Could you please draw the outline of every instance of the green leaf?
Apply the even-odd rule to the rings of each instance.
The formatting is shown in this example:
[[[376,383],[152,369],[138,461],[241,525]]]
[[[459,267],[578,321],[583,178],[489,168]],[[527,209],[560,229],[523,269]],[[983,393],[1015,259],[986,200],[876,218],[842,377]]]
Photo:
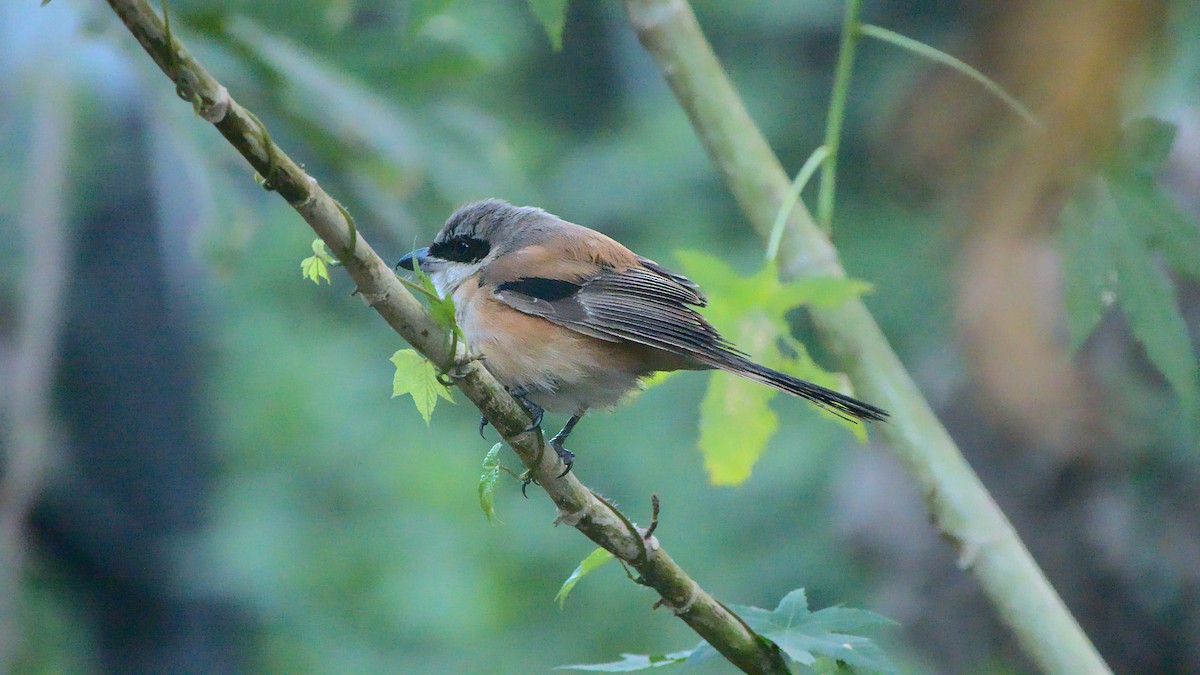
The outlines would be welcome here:
[[[692,649],[663,655],[646,655],[621,653],[622,661],[599,664],[580,664],[559,666],[555,670],[572,670],[606,672],[629,672],[665,666],[683,662],[691,655]]]
[[[1147,356],[1176,392],[1187,415],[1194,416],[1200,403],[1200,366],[1178,307],[1173,284],[1157,263],[1152,249],[1158,235],[1165,235],[1178,245],[1187,245],[1195,235],[1185,234],[1187,223],[1145,224],[1157,203],[1144,178],[1114,170],[1107,175],[1084,182],[1064,209],[1061,242],[1064,261],[1064,291],[1072,343],[1077,348],[1099,321],[1100,315],[1114,297],[1128,320],[1132,333],[1144,346]]]
[[[1080,199],[1073,199],[1064,207],[1059,242],[1063,255],[1064,295],[1071,349],[1078,350],[1116,299],[1116,271],[1108,243],[1103,239],[1106,233],[1095,213],[1094,205]]]
[[[613,554],[602,548],[598,548],[586,557],[567,579],[555,596],[555,600],[562,609],[567,596],[582,577],[588,574],[614,558]],[[575,668],[587,670],[597,668],[579,668],[575,666],[563,666],[563,668]]]
[[[796,589],[783,598],[775,610],[770,611],[755,607],[734,605],[730,608],[744,619],[751,629],[763,637],[773,642],[793,661],[809,666],[815,666],[818,659],[822,657],[860,669],[877,673],[894,673],[898,671],[874,641],[853,633],[865,628],[896,625],[891,620],[869,611],[842,607],[830,607],[814,612],[810,612],[803,589]],[[716,652],[705,642],[696,648],[691,658],[695,660],[706,658]]]
[[[1123,129],[1120,150],[1120,163],[1136,172],[1148,174],[1158,169],[1168,157],[1177,133],[1177,126],[1156,118],[1145,117],[1130,121]]]
[[[417,280],[415,289],[424,295],[429,300],[431,315],[438,324],[451,331],[461,339],[463,335],[460,328],[456,322],[456,310],[452,296],[441,297],[432,281],[421,268],[414,256],[413,261],[413,273]],[[409,284],[410,288],[415,288],[412,284]]]
[[[317,286],[322,278],[330,284],[330,277],[328,271],[328,265],[336,263],[336,259],[328,252],[323,241],[317,237],[312,244],[313,256],[303,259],[300,264],[303,278],[311,279]]]
[[[562,35],[565,23],[567,4],[567,0],[526,0],[530,10],[544,29],[555,52],[562,49]]]
[[[700,405],[699,446],[710,481],[716,485],[736,485],[745,481],[778,427],[778,418],[768,403],[779,393],[770,387],[726,373],[717,372],[712,375],[704,398]]]
[[[853,633],[863,629],[884,626],[896,626],[895,622],[869,611],[836,606],[813,612],[809,610],[803,589],[798,589],[785,596],[776,609],[771,611],[755,607],[734,605],[729,608],[738,614],[755,633],[779,647],[793,661],[807,666],[816,672],[840,675],[855,672],[894,673],[898,672],[879,646],[873,640]],[[716,655],[716,650],[706,642],[702,642],[693,649],[655,656],[621,653],[622,660],[610,663],[561,666],[557,669],[567,669],[608,672],[627,672],[684,662],[695,663]]]
[[[396,367],[393,384],[393,398],[407,394],[411,395],[418,411],[428,425],[439,396],[453,403],[453,399],[448,388],[438,382],[438,372],[431,362],[412,349],[396,351],[390,360]]]
[[[859,280],[829,277],[810,278],[781,284],[774,264],[768,264],[751,276],[743,277],[718,258],[699,252],[681,251],[676,253],[683,272],[704,288],[710,299],[705,315],[723,335],[762,364],[833,389],[848,390],[844,377],[825,371],[810,358],[803,346],[791,336],[787,316],[788,312],[800,305],[831,307],[871,290],[869,284]],[[701,404],[700,437],[699,443],[711,481],[715,484],[733,485],[744,481],[778,427],[778,418],[769,405],[778,392],[762,384],[718,373],[710,378],[708,391]],[[817,408],[823,416],[850,430],[861,440],[866,441],[865,426]]]
[[[1200,223],[1182,210],[1151,178],[1127,175],[1109,176],[1109,184],[1120,207],[1134,225],[1138,226],[1144,239],[1149,247],[1162,253],[1171,269],[1200,281]]]
[[[321,279],[325,279],[326,283],[331,283],[326,263],[317,256],[312,256],[302,260],[300,264],[303,278],[312,280],[315,284],[319,285]]]
[[[499,453],[502,447],[502,443],[496,443],[488,452],[483,460],[480,480],[478,489],[480,506],[491,523],[496,521],[494,505],[494,490],[500,474],[500,468]]]
[[[1120,305],[1128,320],[1133,333],[1143,345],[1149,358],[1176,391],[1187,413],[1194,414],[1200,397],[1200,371],[1188,333],[1187,326],[1178,308],[1174,286],[1164,272],[1158,266],[1148,250],[1123,232],[1128,237],[1119,245],[1117,258],[1118,294]]]

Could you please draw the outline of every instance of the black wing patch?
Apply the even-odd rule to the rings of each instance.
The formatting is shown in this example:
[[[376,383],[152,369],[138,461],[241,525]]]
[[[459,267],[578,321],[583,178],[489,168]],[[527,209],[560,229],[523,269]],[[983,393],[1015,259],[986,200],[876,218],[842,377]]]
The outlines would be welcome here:
[[[614,342],[629,340],[681,355],[689,355],[701,362],[715,366],[744,354],[729,343],[699,314],[688,305],[701,305],[705,300],[698,290],[677,280],[677,275],[665,276],[656,270],[634,267],[623,271],[603,270],[596,276],[578,283],[544,278],[524,278],[496,285],[497,297],[519,311],[540,316],[560,325],[599,339]]]
[[[497,286],[497,291],[512,291],[529,297],[546,301],[555,301],[567,298],[576,293],[582,288],[581,284],[564,280],[535,277],[527,277],[502,283]]]

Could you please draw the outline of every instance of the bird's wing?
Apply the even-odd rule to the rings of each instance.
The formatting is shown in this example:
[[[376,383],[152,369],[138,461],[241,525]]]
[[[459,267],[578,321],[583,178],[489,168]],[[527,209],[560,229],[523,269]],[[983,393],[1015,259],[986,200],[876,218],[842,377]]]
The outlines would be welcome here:
[[[614,342],[628,340],[684,356],[689,356],[704,364],[716,365],[741,352],[728,343],[692,306],[704,306],[705,298],[693,282],[646,259],[638,258],[636,263],[621,270],[603,265],[594,267],[589,277],[570,279],[555,279],[544,277],[521,277],[496,284],[494,291],[496,297],[516,310],[544,318],[556,324],[590,336]]]
[[[538,269],[541,276],[508,275],[505,281],[491,281],[493,296],[518,311],[539,317],[577,332],[611,342],[632,341],[678,355],[699,366],[721,368],[806,399],[845,419],[884,420],[888,412],[840,393],[757,364],[723,338],[694,308],[706,302],[695,283],[648,260],[632,256],[628,266],[618,267],[572,257],[555,257],[539,251],[539,263],[526,269]],[[512,263],[506,271],[511,272],[524,266]]]

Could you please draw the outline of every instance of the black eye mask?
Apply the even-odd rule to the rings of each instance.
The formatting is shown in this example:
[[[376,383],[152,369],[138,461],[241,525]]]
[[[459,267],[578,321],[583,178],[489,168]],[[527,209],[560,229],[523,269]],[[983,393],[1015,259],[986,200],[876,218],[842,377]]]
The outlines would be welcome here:
[[[485,241],[477,238],[464,235],[459,235],[445,241],[433,243],[429,250],[430,255],[444,260],[462,263],[475,263],[487,256],[491,249],[490,245]]]

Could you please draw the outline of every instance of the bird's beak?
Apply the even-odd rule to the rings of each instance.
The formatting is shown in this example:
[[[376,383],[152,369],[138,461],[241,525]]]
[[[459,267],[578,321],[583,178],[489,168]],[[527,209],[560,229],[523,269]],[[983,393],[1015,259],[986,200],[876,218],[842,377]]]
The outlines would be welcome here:
[[[408,270],[414,270],[414,261],[424,269],[429,258],[429,247],[423,247],[403,256],[395,266],[396,269],[402,268]]]

